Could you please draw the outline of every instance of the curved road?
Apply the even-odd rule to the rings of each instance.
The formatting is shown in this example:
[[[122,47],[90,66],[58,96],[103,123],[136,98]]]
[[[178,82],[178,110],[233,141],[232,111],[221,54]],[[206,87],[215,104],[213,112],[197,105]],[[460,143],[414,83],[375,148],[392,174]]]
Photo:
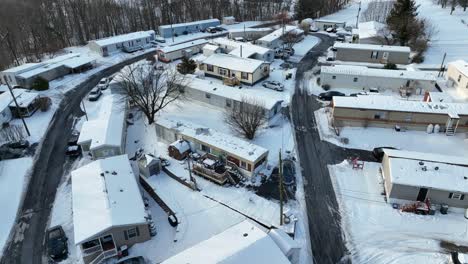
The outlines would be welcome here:
[[[61,102],[48,128],[41,147],[36,155],[30,178],[24,199],[18,213],[15,225],[10,235],[10,239],[5,247],[0,263],[5,264],[19,264],[42,263],[45,252],[45,233],[58,186],[62,177],[69,167],[67,160],[64,154],[67,146],[68,139],[71,134],[74,118],[83,115],[80,106],[80,102],[84,97],[98,82],[102,78],[110,75],[118,71],[125,66],[145,58],[151,54],[151,52],[143,54],[139,54],[123,62],[112,66],[92,75],[84,82],[65,94],[64,98]]]
[[[302,90],[300,85],[303,80],[305,72],[316,66],[318,57],[323,55],[334,42],[334,38],[321,34],[312,34],[322,40],[300,62],[297,69],[295,93],[291,103],[291,113],[295,134],[296,144],[303,177],[306,205],[307,210],[312,251],[315,263],[321,264],[336,263],[351,263],[346,257],[347,251],[345,244],[345,238],[341,228],[341,218],[338,204],[328,170],[327,165],[339,163],[350,156],[358,156],[364,160],[374,160],[369,151],[342,148],[325,141],[321,141],[316,125],[314,112],[322,107],[315,97]]]

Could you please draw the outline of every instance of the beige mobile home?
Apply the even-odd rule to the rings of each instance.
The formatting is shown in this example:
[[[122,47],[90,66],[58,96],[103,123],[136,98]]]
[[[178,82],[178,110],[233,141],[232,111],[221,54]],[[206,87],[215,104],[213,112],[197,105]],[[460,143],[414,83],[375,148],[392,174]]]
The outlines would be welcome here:
[[[435,154],[385,149],[382,164],[382,170],[386,195],[390,202],[401,200],[418,201],[423,202],[429,199],[431,203],[438,204],[445,204],[456,207],[467,208],[468,204],[468,182],[466,178],[468,174],[468,159],[456,156],[447,156]]]
[[[219,132],[215,130],[187,122],[180,122],[159,118],[156,123],[156,131],[159,138],[166,143],[170,144],[181,139],[187,140],[191,144],[191,148],[201,154],[210,154],[216,157],[222,156],[228,161],[234,163],[245,177],[252,177],[255,173],[266,165],[268,154],[268,150],[262,147],[258,146],[236,137]]]
[[[249,85],[253,85],[259,81],[268,77],[270,70],[270,65],[266,62],[258,60],[238,57],[234,55],[224,54],[214,54],[199,63],[198,68],[206,73],[205,75],[223,79],[226,78],[236,78],[241,82]]]
[[[382,90],[389,89],[397,91],[401,88],[404,88],[414,94],[422,94],[436,90],[435,84],[436,82],[436,77],[431,73],[420,71],[394,70],[368,68],[363,66],[345,65],[337,65],[333,66],[321,66],[320,81],[322,86],[328,86],[332,88],[353,88],[366,90],[367,89],[375,89]]]
[[[157,57],[159,61],[166,62],[170,62],[179,59],[183,57],[190,57],[193,55],[201,52],[204,45],[208,43],[208,41],[204,39],[196,40],[184,43],[168,46],[162,48],[157,50]]]
[[[119,102],[119,97],[112,95],[103,98],[103,100],[100,111],[97,118],[92,120],[87,121],[83,124],[79,138],[78,143],[81,147],[83,152],[91,154],[93,159],[103,158],[117,155],[121,155],[125,153],[126,127],[126,105]]]
[[[447,72],[448,86],[451,87],[455,87],[460,93],[466,95],[464,96],[468,97],[468,62],[467,62],[463,60],[458,60],[448,64]]]
[[[333,97],[333,123],[336,127],[351,126],[368,127],[366,126],[393,128],[397,126],[402,128],[426,131],[430,124],[441,127],[439,132],[444,132],[448,135],[452,135],[457,132],[464,132],[468,131],[468,105],[461,103],[430,102],[401,100],[390,96],[379,96],[366,95],[355,97]]]
[[[341,43],[338,42],[334,44],[334,48],[336,51],[335,59],[339,61],[346,61],[361,62],[376,63],[387,64],[385,63],[404,64],[410,64],[410,48],[403,46],[391,46],[381,45],[363,44]]]
[[[119,249],[124,246],[129,247],[137,243],[141,243],[150,239],[149,223],[140,191],[135,176],[132,171],[127,155],[121,155],[92,162],[71,172],[72,190],[72,202],[74,237],[75,245],[79,247],[84,263],[99,263],[105,259],[117,256]]]

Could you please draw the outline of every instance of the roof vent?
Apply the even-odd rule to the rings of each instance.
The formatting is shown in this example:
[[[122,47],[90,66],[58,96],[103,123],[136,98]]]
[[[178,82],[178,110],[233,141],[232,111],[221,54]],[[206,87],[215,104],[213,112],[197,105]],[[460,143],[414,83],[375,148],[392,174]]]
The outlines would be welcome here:
[[[427,171],[427,167],[425,166],[424,165],[421,169],[423,170],[421,171]]]
[[[420,160],[419,165],[424,165],[424,163],[425,162],[421,161]]]
[[[255,153],[253,151],[249,151],[248,153],[249,155],[253,155]]]
[[[123,192],[125,190],[121,189],[120,188],[120,192]]]
[[[245,233],[244,232],[243,237],[247,237],[248,235],[249,234]]]
[[[110,172],[106,170],[105,173],[108,174]]]
[[[114,171],[110,174],[115,175],[117,175],[117,173],[118,172]]]
[[[101,171],[100,176],[104,177],[104,172],[103,174]]]
[[[439,169],[439,167],[437,166],[434,168],[437,172]]]

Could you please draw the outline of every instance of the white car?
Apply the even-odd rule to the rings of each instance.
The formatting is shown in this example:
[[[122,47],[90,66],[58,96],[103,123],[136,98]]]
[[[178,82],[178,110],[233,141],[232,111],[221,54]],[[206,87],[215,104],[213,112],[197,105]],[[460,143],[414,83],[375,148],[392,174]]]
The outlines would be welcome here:
[[[101,90],[104,90],[108,88],[109,86],[110,80],[108,78],[104,78],[100,80],[97,87]]]
[[[278,91],[283,91],[284,89],[284,85],[276,81],[266,81],[262,83],[262,87],[263,86],[266,88],[272,89]]]

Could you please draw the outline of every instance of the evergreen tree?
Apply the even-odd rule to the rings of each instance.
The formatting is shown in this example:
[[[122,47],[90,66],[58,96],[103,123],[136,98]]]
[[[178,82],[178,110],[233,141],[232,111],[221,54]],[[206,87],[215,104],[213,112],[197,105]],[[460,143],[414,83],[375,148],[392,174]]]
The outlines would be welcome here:
[[[388,28],[392,31],[394,35],[399,41],[401,46],[406,46],[412,37],[413,32],[412,28],[414,27],[417,22],[416,18],[418,14],[417,10],[418,6],[415,4],[414,0],[397,0],[394,5],[392,10],[387,18],[387,24]]]
[[[192,59],[186,58],[188,57],[183,57],[181,63],[177,65],[177,69],[180,73],[185,74],[192,74],[194,73],[197,66],[196,62]]]

